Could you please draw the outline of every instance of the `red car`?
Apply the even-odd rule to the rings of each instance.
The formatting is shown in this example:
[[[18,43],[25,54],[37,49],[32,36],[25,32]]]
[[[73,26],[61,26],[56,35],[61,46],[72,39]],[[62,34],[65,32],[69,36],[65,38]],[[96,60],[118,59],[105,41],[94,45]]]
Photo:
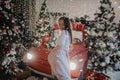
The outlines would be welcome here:
[[[84,71],[86,67],[86,65],[88,58],[88,51],[85,46],[86,38],[86,31],[85,33],[84,28],[83,28],[79,30],[73,30],[73,37],[74,43],[71,45],[73,45],[70,49],[69,53],[70,59],[71,77],[77,78],[80,77],[81,72],[85,72]],[[30,69],[34,71],[36,73],[50,77],[52,77],[51,73],[51,69],[49,64],[48,61],[48,55],[49,55],[51,50],[47,48],[48,47],[44,44],[46,43],[43,38],[43,41],[41,45],[37,48],[33,50],[31,50],[31,52],[27,54],[27,63]]]

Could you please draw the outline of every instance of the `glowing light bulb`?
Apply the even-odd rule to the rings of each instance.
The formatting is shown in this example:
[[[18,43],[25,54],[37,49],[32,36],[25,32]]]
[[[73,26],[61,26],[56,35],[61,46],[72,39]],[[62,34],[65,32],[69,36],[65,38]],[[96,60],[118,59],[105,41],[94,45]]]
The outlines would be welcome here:
[[[120,6],[118,6],[118,9],[120,9]]]
[[[117,1],[115,1],[114,4],[117,4]]]
[[[27,59],[31,60],[33,58],[32,54],[28,53],[27,54]]]
[[[75,70],[76,68],[76,63],[72,62],[70,62],[70,68],[71,70]]]

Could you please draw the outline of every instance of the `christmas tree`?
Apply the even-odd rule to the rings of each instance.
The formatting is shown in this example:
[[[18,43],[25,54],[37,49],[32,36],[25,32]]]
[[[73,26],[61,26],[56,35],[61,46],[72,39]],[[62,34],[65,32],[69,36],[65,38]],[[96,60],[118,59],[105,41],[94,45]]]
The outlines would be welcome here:
[[[51,39],[52,32],[49,31],[53,28],[50,27],[50,13],[48,11],[46,3],[46,0],[44,0],[44,2],[42,4],[39,16],[39,18],[36,24],[36,42],[38,45],[39,46],[41,44],[43,37],[47,39],[44,40],[48,40],[46,44],[47,47],[49,48],[53,48],[54,46],[55,38],[53,38]]]
[[[115,67],[116,72],[117,71],[120,71],[120,20],[116,27],[117,34],[116,38],[117,37],[116,41],[118,44],[118,46],[116,50],[117,56],[117,57],[119,61],[116,62],[114,67]]]
[[[15,3],[13,11],[15,15],[16,19],[17,17],[16,24],[19,28],[20,32],[20,36],[21,40],[18,42],[23,45],[24,45],[25,48],[28,49],[34,45],[34,36],[32,35],[34,35],[33,31],[30,30],[31,26],[30,28],[31,25],[29,23],[29,16],[30,18],[29,13],[29,5],[30,1],[26,0],[14,0],[14,5]]]
[[[11,80],[11,78],[15,77],[17,72],[22,71],[21,68],[23,68],[23,65],[20,63],[23,62],[22,58],[27,50],[32,46],[33,46],[34,40],[32,34],[29,30],[29,28],[26,23],[26,18],[24,14],[25,13],[19,13],[16,17],[13,12],[14,1],[10,0],[5,0],[7,1],[2,0],[1,2],[0,0],[0,79],[3,80]]]
[[[23,44],[26,49],[31,49],[29,48],[34,47],[34,36],[32,35],[34,35],[33,31],[30,31],[29,27],[30,28],[27,23],[26,20],[27,19],[25,14],[23,13],[19,13],[17,16],[17,20],[16,23],[18,27],[19,25],[20,35],[19,35],[21,39],[19,42],[20,44],[21,42],[22,46]]]
[[[13,12],[13,2],[10,0],[5,0],[7,1],[2,0],[1,2],[0,0],[0,69],[1,67],[0,75],[1,79],[4,80],[10,79],[11,77],[15,76],[16,72],[20,69],[16,67],[19,65],[16,63],[19,63],[19,60],[17,60],[18,55],[15,50],[16,46],[14,45],[20,41],[20,37],[19,35],[20,31],[18,26],[16,26],[16,19]]]
[[[115,63],[119,61],[120,60],[120,56],[116,53],[116,51],[118,47],[118,37],[117,33],[118,34],[116,30],[116,26],[117,26],[114,19],[115,18],[115,14],[114,9],[111,5],[111,1],[109,0],[102,0],[100,1],[101,5],[99,8],[99,10],[93,15],[95,15],[95,19],[90,25],[86,27],[87,29],[88,36],[87,37],[87,45],[90,49],[89,53],[90,53],[89,63],[89,67],[92,69],[102,73],[105,73],[108,68],[111,67],[114,69],[115,69]]]

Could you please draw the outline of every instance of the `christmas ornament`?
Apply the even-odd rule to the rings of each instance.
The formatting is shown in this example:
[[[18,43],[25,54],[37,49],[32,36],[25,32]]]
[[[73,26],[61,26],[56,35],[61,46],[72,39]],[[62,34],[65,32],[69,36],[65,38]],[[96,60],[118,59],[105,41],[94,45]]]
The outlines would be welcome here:
[[[77,30],[83,31],[84,27],[84,25],[83,24],[79,24],[76,26]]]
[[[59,27],[57,23],[55,24],[54,25],[54,29],[56,29],[54,30],[59,29]]]

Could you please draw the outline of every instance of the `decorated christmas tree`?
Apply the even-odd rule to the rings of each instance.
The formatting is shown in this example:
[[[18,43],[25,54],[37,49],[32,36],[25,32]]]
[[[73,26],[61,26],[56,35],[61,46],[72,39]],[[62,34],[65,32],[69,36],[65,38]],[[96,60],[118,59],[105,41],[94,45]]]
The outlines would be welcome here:
[[[14,5],[14,1],[10,0],[5,0],[7,1],[2,0],[1,2],[0,0],[0,79],[3,80],[10,80],[14,77],[15,77],[17,72],[22,72],[22,69],[24,64],[20,64],[23,62],[22,56],[23,57],[25,53],[29,48],[33,46],[34,42],[33,42],[34,40],[32,35],[33,33],[29,31],[29,28],[27,24],[26,23],[26,18],[24,14],[25,13],[20,13],[16,16],[17,15],[14,15],[13,7]]]
[[[15,5],[14,4],[13,11],[14,13],[17,20],[16,19],[16,24],[19,28],[20,32],[20,35],[19,33],[21,40],[18,42],[23,45],[24,45],[25,48],[28,49],[34,45],[34,36],[32,35],[34,35],[33,31],[32,31],[29,29],[33,27],[29,24],[29,20],[31,16],[29,16],[29,8],[30,4],[29,6],[30,2],[31,1],[25,0],[15,0],[13,1]]]
[[[15,50],[16,46],[15,44],[19,42],[20,41],[20,37],[19,35],[20,31],[18,26],[16,26],[16,19],[13,13],[13,2],[10,0],[5,0],[7,1],[2,0],[1,2],[0,0],[0,69],[1,67],[0,76],[1,78],[0,79],[3,80],[7,80],[7,79],[12,77],[15,76],[16,72],[19,71],[19,68],[17,68],[18,64],[16,63],[19,63],[19,60],[17,60],[18,55]]]
[[[119,61],[120,59],[120,55],[117,54],[116,51],[118,47],[118,34],[116,30],[116,26],[117,26],[114,19],[115,18],[115,14],[114,9],[111,5],[111,1],[109,0],[102,0],[100,1],[101,5],[102,6],[100,6],[98,11],[94,14],[95,16],[95,20],[88,26],[86,26],[88,35],[87,38],[87,45],[90,49],[89,54],[90,54],[89,61],[89,67],[92,69],[102,73],[105,73],[110,66],[112,68],[115,69],[115,63]]]
[[[16,22],[17,26],[19,26],[20,34],[19,34],[21,39],[19,43],[21,43],[23,45],[25,45],[23,46],[27,49],[31,49],[29,48],[34,47],[34,36],[32,35],[34,35],[33,31],[30,31],[29,27],[26,21],[27,18],[26,17],[24,13],[19,13],[17,17],[17,21]]]
[[[116,41],[118,45],[117,49],[116,50],[118,60],[115,64],[115,66],[114,66],[116,71],[120,71],[120,20],[116,27],[117,34],[116,38],[117,37]]]
[[[36,24],[36,42],[38,45],[38,47],[41,43],[43,38],[45,38],[46,43],[47,41],[46,46],[49,48],[53,48],[54,46],[55,39],[53,37],[51,40],[52,35],[51,37],[52,33],[52,30],[51,32],[49,31],[53,28],[51,27],[50,26],[50,13],[48,11],[46,3],[46,0],[44,0],[44,2],[42,4],[40,11],[39,18]]]

